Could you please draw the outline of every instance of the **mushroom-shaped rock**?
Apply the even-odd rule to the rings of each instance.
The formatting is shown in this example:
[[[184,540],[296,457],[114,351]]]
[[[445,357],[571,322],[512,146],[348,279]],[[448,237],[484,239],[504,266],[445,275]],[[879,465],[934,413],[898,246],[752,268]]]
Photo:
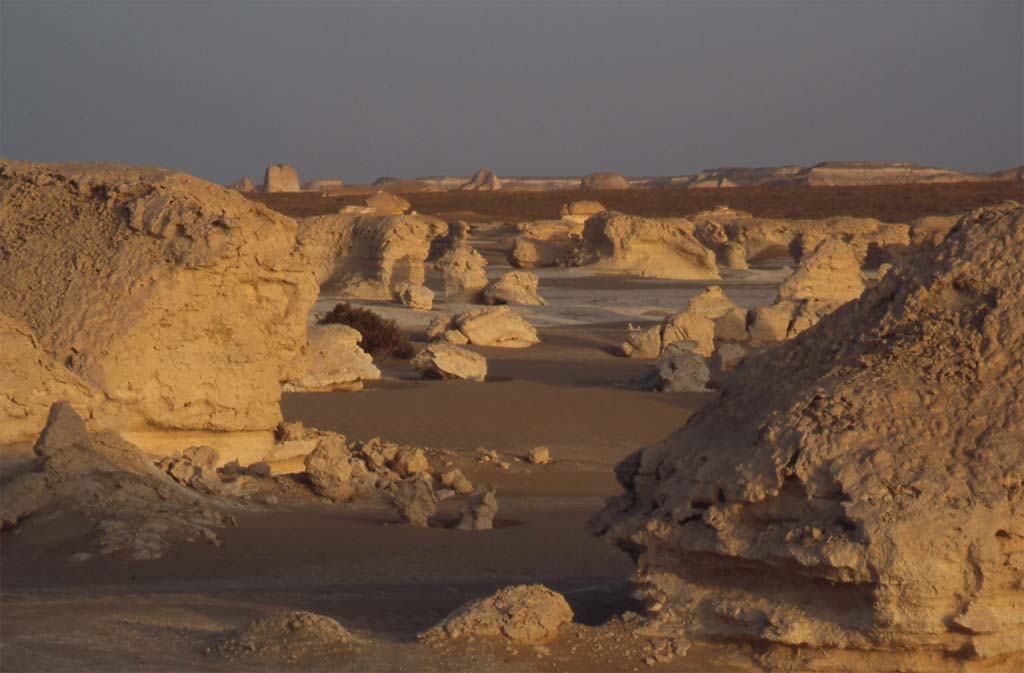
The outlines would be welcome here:
[[[474,381],[484,381],[487,371],[487,362],[485,357],[469,350],[445,343],[435,343],[429,345],[416,354],[412,361],[413,366],[424,378],[445,379],[458,379]]]

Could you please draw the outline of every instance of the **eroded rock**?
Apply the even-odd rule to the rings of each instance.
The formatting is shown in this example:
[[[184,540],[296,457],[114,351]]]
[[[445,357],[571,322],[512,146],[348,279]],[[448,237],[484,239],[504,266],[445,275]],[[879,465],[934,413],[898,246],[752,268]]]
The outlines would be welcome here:
[[[448,344],[439,343],[429,345],[423,349],[413,358],[412,363],[417,372],[426,378],[443,379],[458,379],[476,381],[482,381],[486,378],[487,370],[487,362],[485,357],[471,351]]]
[[[360,348],[361,334],[349,326],[338,324],[315,325],[309,328],[309,370],[300,378],[286,382],[283,389],[287,391],[312,392],[328,392],[338,390],[360,390],[364,381],[381,379],[381,372],[373,363],[371,356]]]
[[[482,294],[486,303],[492,305],[499,304],[540,306],[548,304],[538,293],[539,278],[535,274],[520,270],[507,273],[487,286]]]
[[[573,613],[563,596],[541,585],[520,585],[505,588],[488,597],[468,603],[455,611],[440,624],[421,635],[421,639],[427,642],[479,637],[502,637],[516,644],[537,645],[548,643],[558,637],[560,628],[572,621]]]

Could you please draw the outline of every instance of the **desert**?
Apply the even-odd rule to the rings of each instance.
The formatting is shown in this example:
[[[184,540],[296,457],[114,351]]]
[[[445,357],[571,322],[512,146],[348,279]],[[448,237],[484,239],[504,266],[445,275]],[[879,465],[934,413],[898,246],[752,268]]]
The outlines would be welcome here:
[[[1007,673],[1024,670],[1024,160],[1005,140],[1019,139],[1006,64],[1019,13],[995,4],[784,8],[652,3],[536,6],[517,3],[114,3],[4,4],[13,99],[0,150],[0,671],[394,671],[890,673]],[[68,59],[40,55],[50,25],[62,27]],[[981,110],[964,90],[987,72],[995,102]],[[954,60],[964,71],[942,70],[960,88],[917,76]],[[918,25],[956,33],[957,49],[934,37]],[[879,98],[852,90],[867,77]],[[752,70],[745,88],[722,85]],[[729,33],[742,48],[705,38]]]

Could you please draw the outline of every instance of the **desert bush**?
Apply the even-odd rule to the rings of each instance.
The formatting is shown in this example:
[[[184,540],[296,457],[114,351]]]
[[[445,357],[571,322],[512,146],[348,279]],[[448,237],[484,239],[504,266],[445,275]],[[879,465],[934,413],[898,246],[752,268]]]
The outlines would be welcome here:
[[[342,324],[357,330],[362,336],[361,347],[374,357],[392,357],[406,359],[413,356],[415,349],[395,321],[384,318],[372,311],[345,303],[339,303],[320,320],[320,324]]]

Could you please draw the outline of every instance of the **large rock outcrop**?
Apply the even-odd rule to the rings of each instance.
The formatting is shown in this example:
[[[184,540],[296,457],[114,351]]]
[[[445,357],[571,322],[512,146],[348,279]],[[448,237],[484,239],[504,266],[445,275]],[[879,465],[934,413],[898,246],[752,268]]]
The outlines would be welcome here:
[[[436,269],[441,273],[444,301],[451,302],[475,303],[482,299],[483,292],[489,282],[486,273],[487,260],[470,245],[466,244],[450,250],[440,257],[435,264]]]
[[[299,248],[321,285],[330,284],[334,291],[348,297],[367,299],[395,299],[407,285],[423,286],[425,278],[425,264],[432,240],[442,233],[443,223],[433,218],[408,215],[334,214],[299,219]]]
[[[509,254],[510,265],[520,268],[547,267],[569,261],[573,253],[578,247],[583,231],[582,222],[564,218],[560,220],[542,220],[530,222],[518,223],[516,227],[518,234],[514,239],[512,248]]]
[[[297,172],[293,167],[288,164],[273,164],[268,166],[265,172],[263,184],[263,190],[266,192],[297,192],[301,190],[299,179]]]
[[[495,191],[501,189],[501,182],[498,178],[492,171],[485,169],[479,169],[470,179],[470,180],[459,187],[460,190],[475,191]]]
[[[719,277],[715,254],[694,237],[695,227],[691,221],[681,218],[651,219],[607,211],[590,217],[585,223],[580,248],[576,256],[578,264],[647,277],[673,279],[713,279]]]
[[[317,293],[313,275],[295,252],[297,223],[232,191],[187,175],[164,170],[105,164],[39,164],[4,160],[0,165],[0,311],[28,324],[42,349],[129,414],[116,426],[130,439],[148,449],[157,448],[159,434],[170,431],[255,433],[247,443],[272,442],[271,431],[281,420],[279,405],[282,380],[301,375],[306,366],[306,317]]]
[[[309,369],[302,377],[286,382],[283,390],[291,392],[327,392],[339,390],[361,390],[364,381],[381,379],[381,372],[373,363],[371,356],[359,346],[362,336],[357,330],[343,324],[328,324],[310,327],[308,341]]]
[[[613,190],[628,189],[630,185],[628,180],[624,177],[614,172],[597,172],[582,177],[580,181],[580,189],[585,190]]]
[[[1013,670],[1024,664],[1024,364],[1024,272],[1024,207],[1007,204],[967,215],[944,242],[895,267],[880,283],[789,343],[752,356],[725,381],[722,393],[667,439],[627,458],[616,470],[626,493],[611,500],[591,526],[635,557],[637,581],[655,612],[648,613],[653,628],[694,639],[751,643],[762,653],[762,665],[837,670],[962,670],[967,659],[995,661],[987,670]]]

